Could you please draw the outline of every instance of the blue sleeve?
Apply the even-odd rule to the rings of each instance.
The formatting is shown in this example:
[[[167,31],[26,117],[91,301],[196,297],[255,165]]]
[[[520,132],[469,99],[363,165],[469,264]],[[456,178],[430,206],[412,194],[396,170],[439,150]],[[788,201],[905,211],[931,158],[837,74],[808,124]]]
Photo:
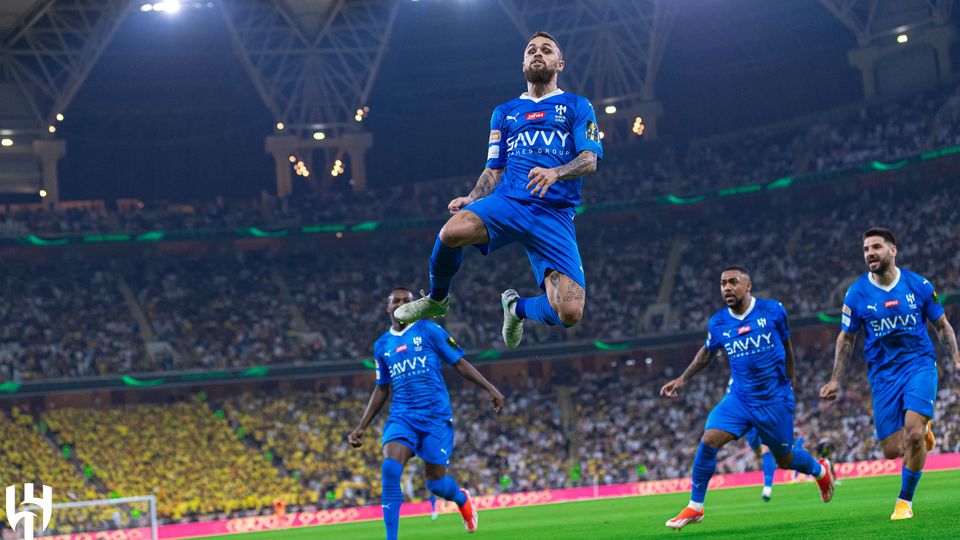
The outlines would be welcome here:
[[[391,382],[389,368],[386,362],[385,362],[377,345],[374,345],[374,357],[376,377],[376,384],[379,386],[388,386]]]
[[[856,294],[852,286],[848,290],[845,297],[842,309],[841,320],[841,329],[846,332],[851,333],[856,333],[860,328],[862,324],[862,320],[859,315],[855,306],[856,300]]]
[[[448,364],[453,365],[465,355],[464,351],[454,339],[441,326],[434,324],[430,324],[430,342],[438,357]]]
[[[944,309],[932,283],[926,279],[920,278],[921,282],[917,287],[923,306],[923,315],[929,321],[935,321],[944,315]]]
[[[493,112],[490,123],[490,132],[488,142],[488,151],[487,155],[486,168],[497,169],[501,169],[505,167],[506,161],[505,134],[502,128],[503,120],[503,112],[501,107],[497,107]]]
[[[712,318],[708,324],[708,331],[704,345],[707,350],[712,352],[717,350],[722,346],[719,340],[714,338],[714,333],[717,332]]]
[[[582,99],[579,103],[574,127],[573,128],[573,137],[576,154],[588,150],[594,152],[599,158],[603,158],[603,152],[600,140],[599,131],[593,107],[588,100]]]
[[[776,327],[780,335],[781,341],[786,341],[790,339],[790,330],[787,316],[787,312],[784,306],[778,302],[777,305],[777,322]]]

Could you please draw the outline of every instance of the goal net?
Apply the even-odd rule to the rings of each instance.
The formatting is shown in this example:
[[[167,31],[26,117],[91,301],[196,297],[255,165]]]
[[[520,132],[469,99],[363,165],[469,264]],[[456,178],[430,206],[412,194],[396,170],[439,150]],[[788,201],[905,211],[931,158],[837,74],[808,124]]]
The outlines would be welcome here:
[[[61,503],[53,503],[50,522],[45,531],[40,531],[41,519],[35,519],[33,538],[81,540],[120,539],[127,540],[158,540],[156,509],[156,496],[142,496]],[[26,531],[22,525],[17,527],[15,539],[24,539]],[[40,508],[32,505],[24,505],[20,508],[30,510],[40,516]]]

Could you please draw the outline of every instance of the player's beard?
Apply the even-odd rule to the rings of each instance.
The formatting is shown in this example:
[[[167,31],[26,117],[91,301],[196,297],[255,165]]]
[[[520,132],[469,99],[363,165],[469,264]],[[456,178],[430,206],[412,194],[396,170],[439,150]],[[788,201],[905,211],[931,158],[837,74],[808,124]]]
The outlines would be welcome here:
[[[556,69],[545,64],[541,67],[526,66],[524,69],[524,74],[527,81],[532,84],[547,84],[556,76]]]
[[[890,267],[893,259],[891,255],[890,257],[882,258],[878,261],[878,265],[876,270],[870,270],[869,263],[868,264],[868,271],[878,275],[885,273]]]

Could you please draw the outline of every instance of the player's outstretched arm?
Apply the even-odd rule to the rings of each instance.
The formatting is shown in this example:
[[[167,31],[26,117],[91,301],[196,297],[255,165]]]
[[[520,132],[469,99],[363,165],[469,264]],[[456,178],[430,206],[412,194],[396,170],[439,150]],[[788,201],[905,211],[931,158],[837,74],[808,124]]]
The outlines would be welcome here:
[[[956,369],[960,372],[960,353],[958,353],[958,343],[956,334],[945,314],[933,321],[933,325],[938,335],[940,341],[947,349],[948,354],[953,361]]]
[[[596,171],[598,155],[592,151],[583,150],[571,161],[557,167],[546,169],[538,167],[532,168],[528,175],[529,181],[525,189],[531,190],[531,194],[536,194],[539,190],[539,197],[543,198],[550,186],[560,180],[574,179],[591,174]]]
[[[684,386],[694,375],[708,366],[712,360],[714,354],[702,346],[696,354],[692,362],[681,376],[670,381],[661,388],[660,394],[661,396],[673,398],[678,396],[678,390]]]
[[[348,435],[348,441],[355,449],[363,446],[364,432],[373,420],[380,412],[389,397],[389,385],[378,385],[375,386],[358,426]]]
[[[840,381],[846,365],[852,354],[856,338],[856,334],[841,330],[836,343],[835,358],[835,362],[832,375],[830,381],[821,387],[819,394],[822,399],[833,400],[837,398],[840,386]]]
[[[505,398],[493,384],[491,383],[480,373],[465,359],[461,358],[453,366],[461,376],[486,390],[490,396],[493,409],[495,413],[499,414],[502,410],[504,406]]]
[[[466,196],[453,199],[448,205],[448,209],[452,215],[469,204],[486,196],[492,193],[502,179],[503,169],[497,169],[485,168],[472,191]]]

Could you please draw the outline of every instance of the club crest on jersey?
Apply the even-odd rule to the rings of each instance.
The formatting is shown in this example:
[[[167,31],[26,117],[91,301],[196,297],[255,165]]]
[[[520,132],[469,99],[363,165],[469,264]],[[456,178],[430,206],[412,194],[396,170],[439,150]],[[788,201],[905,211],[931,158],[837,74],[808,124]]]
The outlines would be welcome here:
[[[556,113],[555,120],[556,122],[561,123],[565,121],[565,114],[567,110],[567,106],[563,105],[556,105],[555,108]]]
[[[892,300],[884,302],[884,306],[885,308],[889,308],[894,307],[899,305],[899,300]]]
[[[749,325],[738,328],[737,333],[738,335],[742,335],[750,332],[752,328]]]
[[[906,299],[909,305],[910,309],[917,309],[916,301],[915,299],[915,295],[911,293],[906,295]]]
[[[415,336],[413,340],[414,342],[415,352],[419,352],[422,351],[422,337],[418,336]]]
[[[766,318],[758,318],[757,321],[757,323],[760,328],[764,328],[766,326],[767,322]]]
[[[525,119],[528,120],[539,120],[544,118],[546,113],[543,111],[536,111],[538,112],[533,112],[525,114]]]
[[[395,352],[399,353],[400,352],[406,351],[408,348],[407,344],[403,344],[403,345],[396,347]]]

